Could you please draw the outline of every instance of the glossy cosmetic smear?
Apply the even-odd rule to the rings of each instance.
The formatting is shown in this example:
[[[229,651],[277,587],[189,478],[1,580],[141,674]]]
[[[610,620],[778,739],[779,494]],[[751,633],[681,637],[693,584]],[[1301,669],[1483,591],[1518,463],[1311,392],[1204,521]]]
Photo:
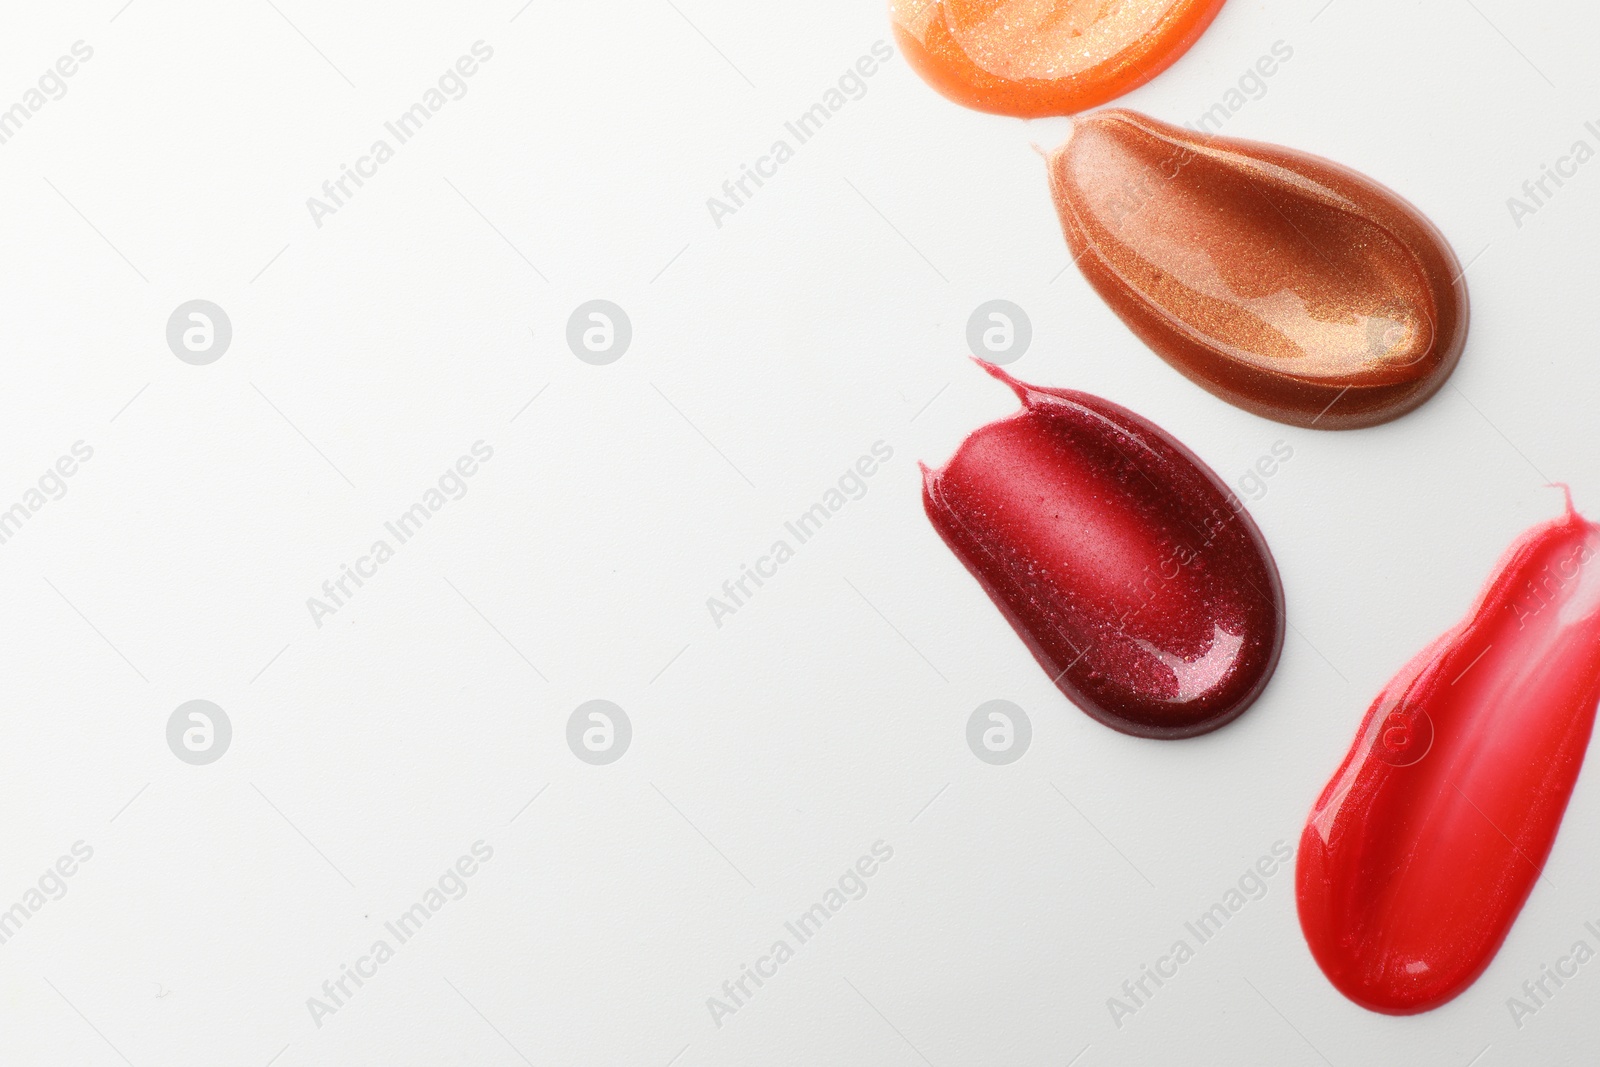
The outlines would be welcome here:
[[[1501,945],[1547,859],[1589,743],[1600,693],[1600,529],[1572,511],[1569,500],[1567,515],[1529,530],[1508,550],[1468,617],[1406,664],[1369,709],[1352,748],[1312,811],[1298,851],[1297,886],[1300,921],[1313,955],[1332,983],[1351,1000],[1373,1011],[1404,1015],[1432,1009],[1458,995],[1479,976]]]
[[[1027,386],[986,363],[984,369],[1016,391],[1022,411],[972,432],[940,471],[924,468],[924,508],[937,531],[986,591],[1058,687],[1087,714],[1119,731],[1146,737],[1179,738],[1209,732],[1238,716],[1258,697],[1276,666],[1284,632],[1283,598],[1278,574],[1262,536],[1242,505],[1209,468],[1162,429],[1118,405],[1084,393]]]
[[[955,102],[983,111],[1023,117],[1069,114],[1099,105],[1138,87],[1168,67],[1194,43],[1222,7],[1221,0],[890,0],[890,14],[896,37],[912,66],[932,87]]]
[[[1338,164],[1280,147],[1197,134],[1118,108],[1078,119],[1068,140],[1047,158],[1051,189],[1073,257],[1090,284],[1141,339],[1183,374],[1230,403],[1279,422],[1327,430],[1384,423],[1420,405],[1445,382],[1465,345],[1469,304],[1458,261],[1445,239],[1423,215],[1392,191]]]

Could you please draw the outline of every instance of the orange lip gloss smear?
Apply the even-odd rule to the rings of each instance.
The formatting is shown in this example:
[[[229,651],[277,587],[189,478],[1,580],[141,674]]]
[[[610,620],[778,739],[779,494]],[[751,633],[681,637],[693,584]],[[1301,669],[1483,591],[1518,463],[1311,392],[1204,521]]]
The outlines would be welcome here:
[[[1191,380],[1236,406],[1282,423],[1321,429],[1357,428],[1387,422],[1419,406],[1444,384],[1464,348],[1469,318],[1467,293],[1458,260],[1438,228],[1397,193],[1341,165],[1291,149],[1193,132],[1121,108],[1076,118],[1070,138],[1047,158],[1050,185],[1068,245],[1083,276],[1142,341]]]
[[[1176,61],[1201,35],[1221,8],[1223,0],[890,0],[890,13],[895,35],[913,68],[935,89],[953,101],[978,110],[1021,117],[1064,115],[1095,107],[1139,87]]]

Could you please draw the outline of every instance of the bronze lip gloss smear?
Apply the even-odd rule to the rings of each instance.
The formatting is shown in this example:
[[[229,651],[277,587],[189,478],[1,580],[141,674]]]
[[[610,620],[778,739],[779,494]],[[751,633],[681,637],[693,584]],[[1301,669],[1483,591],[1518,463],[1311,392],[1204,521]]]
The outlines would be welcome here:
[[[1460,358],[1468,328],[1468,297],[1459,262],[1442,234],[1416,208],[1372,179],[1321,158],[1281,147],[1191,132],[1124,109],[1111,109],[1076,119],[1069,140],[1047,157],[1050,186],[1071,253],[1086,279],[1141,340],[1192,381],[1238,407],[1283,423],[1321,429],[1362,428],[1397,418],[1421,404],[1442,386]]]

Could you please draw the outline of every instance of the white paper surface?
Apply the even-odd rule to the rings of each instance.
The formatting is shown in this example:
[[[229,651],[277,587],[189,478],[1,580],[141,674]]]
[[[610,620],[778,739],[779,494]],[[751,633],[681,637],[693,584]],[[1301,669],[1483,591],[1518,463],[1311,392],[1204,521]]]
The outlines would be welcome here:
[[[786,129],[890,33],[876,2],[783,9],[706,0],[425,4],[109,0],[8,10],[0,38],[0,111],[81,43],[93,50],[0,145],[0,278],[7,354],[0,400],[0,507],[28,510],[0,547],[5,658],[0,909],[47,890],[0,948],[0,1060],[8,1064],[1058,1064],[1577,1063],[1586,1057],[1600,964],[1585,967],[1518,1028],[1506,1002],[1600,921],[1600,798],[1592,768],[1581,778],[1546,874],[1486,975],[1454,1003],[1420,1018],[1390,1019],[1355,1008],[1326,983],[1303,945],[1287,867],[1120,1027],[1106,1003],[1302,821],[1374,692],[1412,653],[1461,616],[1508,541],[1561,506],[1549,480],[1570,481],[1580,510],[1600,510],[1593,279],[1600,163],[1588,162],[1519,226],[1506,203],[1600,121],[1592,47],[1600,17],[1581,4],[1231,1],[1187,57],[1121,103],[1177,123],[1199,117],[1280,41],[1294,53],[1224,130],[1315,152],[1373,175],[1422,207],[1470,265],[1472,337],[1452,384],[1421,410],[1387,427],[1334,435],[1278,426],[1216,401],[1147,352],[1069,266],[1038,156],[1067,126],[974,114],[937,97],[894,55],[803,144]],[[1234,484],[1280,441],[1293,451],[1249,504],[1282,568],[1292,627],[1275,680],[1256,708],[1219,733],[1179,744],[1133,740],[1098,726],[1062,698],[921,515],[918,470],[1014,402],[967,361],[967,317],[992,298],[1023,307],[1033,330],[1018,376],[1102,394],[1164,425]],[[996,698],[1024,708],[1033,734],[1022,760],[993,767],[967,748],[968,716]],[[224,309],[233,337],[219,359],[193,366],[168,349],[168,316],[196,298]],[[233,735],[221,759],[190,766],[167,747],[168,719],[192,699],[223,708]],[[568,316],[595,298],[625,310],[632,340],[616,361],[595,366],[568,350]],[[568,747],[568,717],[595,698],[624,709],[632,740],[620,759],[590,766]],[[802,545],[786,531],[878,443],[893,455]],[[787,929],[864,857],[873,875],[804,942]],[[480,43],[489,51],[403,142],[388,129]],[[717,622],[706,604],[782,539],[794,551]],[[425,895],[479,841],[493,853],[429,912]],[[387,529],[445,477],[445,497],[403,542]],[[728,214],[706,204],[757,164],[772,173]],[[772,973],[727,1015],[707,1005],[757,964]],[[420,902],[429,917],[402,943],[385,927]],[[93,453],[69,477],[40,479],[79,442]],[[369,572],[334,603],[322,590],[349,565]],[[60,880],[45,874],[79,842],[93,855]],[[345,965],[371,974],[332,1001]]]

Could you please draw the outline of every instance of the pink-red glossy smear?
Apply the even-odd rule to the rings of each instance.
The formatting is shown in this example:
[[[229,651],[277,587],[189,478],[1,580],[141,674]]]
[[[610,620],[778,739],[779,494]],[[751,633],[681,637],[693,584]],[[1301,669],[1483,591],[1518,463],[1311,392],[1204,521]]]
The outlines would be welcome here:
[[[1600,696],[1600,528],[1574,512],[1569,498],[1566,515],[1528,530],[1508,549],[1466,619],[1411,659],[1371,704],[1350,751],[1315,805],[1301,839],[1297,870],[1298,915],[1313,955],[1334,986],[1356,1003],[1380,1013],[1409,1014],[1436,1008],[1469,987],[1493,958],[1539,877],[1554,841],[1588,746]]]
[[[1259,696],[1277,664],[1284,631],[1283,595],[1277,570],[1261,534],[1235,495],[1192,453],[1158,426],[1117,405],[1083,392],[1029,386],[984,363],[985,370],[1014,389],[1023,410],[972,432],[942,469],[924,469],[924,509],[940,536],[976,578],[1057,686],[1086,713],[1116,730],[1150,738],[1181,738],[1208,732],[1236,718]]]

